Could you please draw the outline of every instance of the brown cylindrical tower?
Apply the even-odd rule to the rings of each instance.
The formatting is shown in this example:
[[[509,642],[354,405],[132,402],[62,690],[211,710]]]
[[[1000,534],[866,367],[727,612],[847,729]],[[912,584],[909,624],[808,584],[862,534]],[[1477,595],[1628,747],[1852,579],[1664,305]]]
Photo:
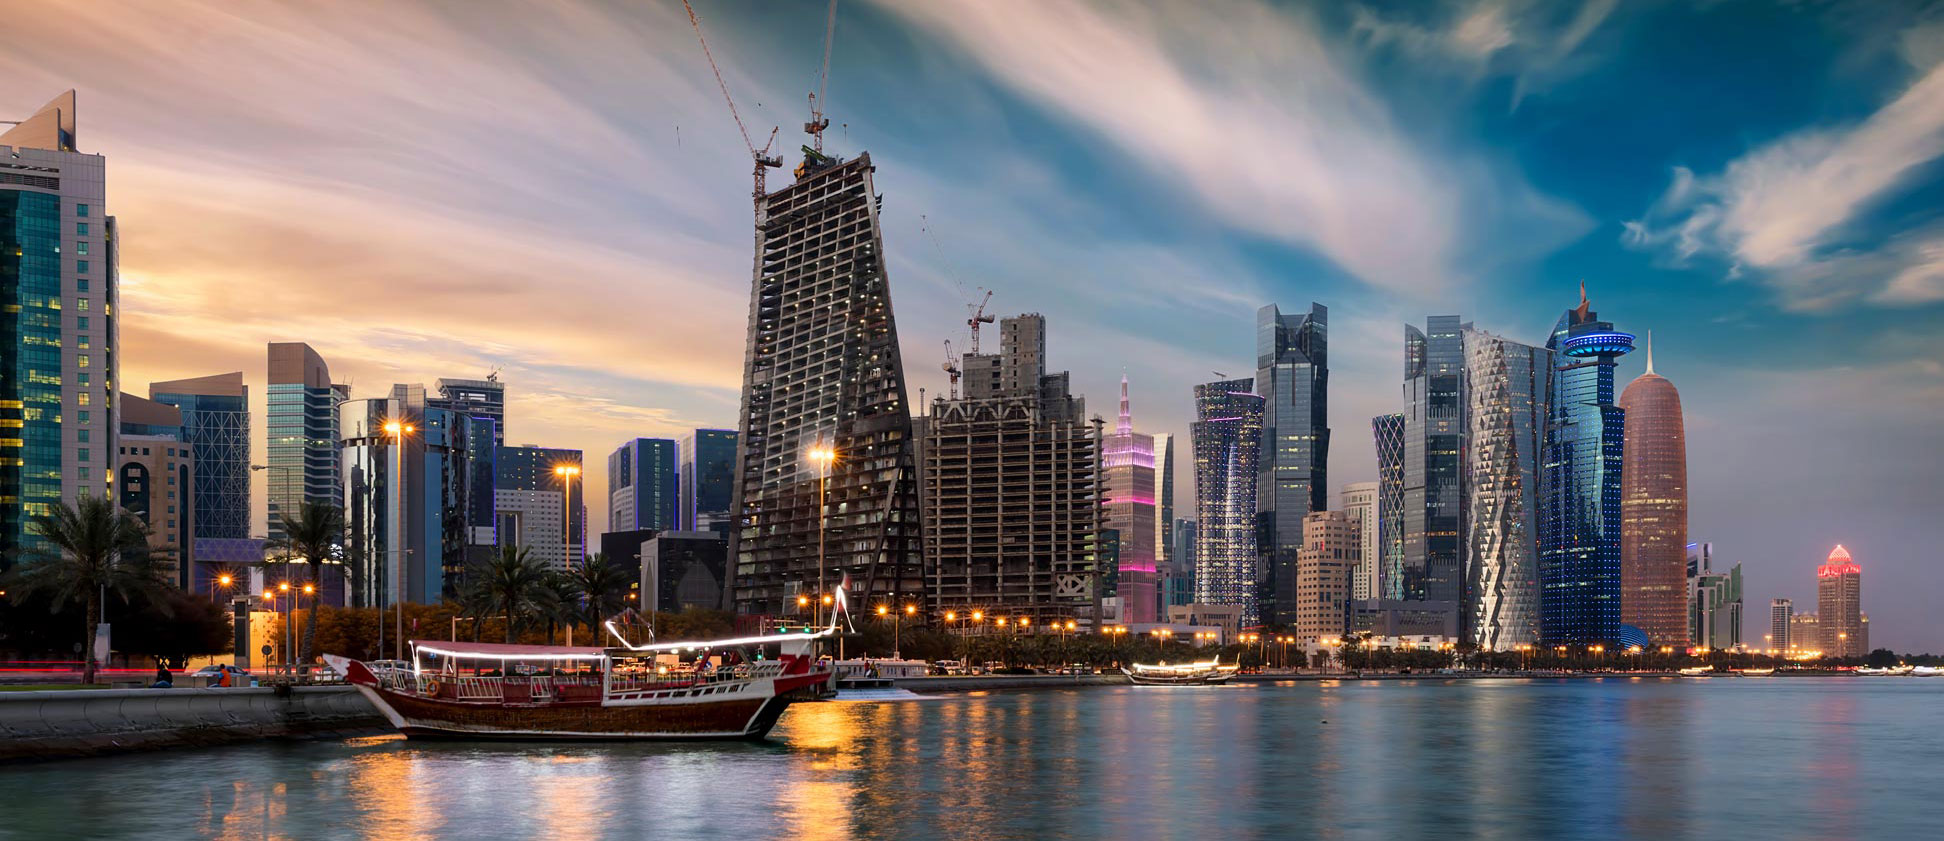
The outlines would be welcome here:
[[[1657,645],[1685,646],[1690,643],[1686,585],[1687,493],[1684,426],[1680,397],[1672,383],[1654,372],[1650,336],[1647,372],[1627,386],[1617,404],[1625,411],[1621,509],[1622,622],[1639,628]]]

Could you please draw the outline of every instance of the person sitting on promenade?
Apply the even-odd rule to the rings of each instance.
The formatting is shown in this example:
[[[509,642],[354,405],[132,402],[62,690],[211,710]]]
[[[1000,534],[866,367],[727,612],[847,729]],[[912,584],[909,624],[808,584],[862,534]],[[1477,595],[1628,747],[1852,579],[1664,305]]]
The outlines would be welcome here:
[[[172,688],[173,685],[171,673],[163,661],[158,660],[156,678],[151,688]]]

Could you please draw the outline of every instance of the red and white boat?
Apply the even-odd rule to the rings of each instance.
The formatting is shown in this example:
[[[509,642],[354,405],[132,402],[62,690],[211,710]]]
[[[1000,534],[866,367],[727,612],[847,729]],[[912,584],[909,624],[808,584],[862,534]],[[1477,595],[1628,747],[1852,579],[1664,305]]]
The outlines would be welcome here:
[[[324,657],[407,737],[483,739],[592,740],[763,739],[792,701],[813,698],[833,687],[833,669],[815,657],[816,642],[836,630],[763,635],[732,639],[632,645],[609,625],[621,647],[574,647],[412,640],[411,668],[372,668],[361,662],[330,654]],[[757,659],[769,651],[781,651],[777,659]]]

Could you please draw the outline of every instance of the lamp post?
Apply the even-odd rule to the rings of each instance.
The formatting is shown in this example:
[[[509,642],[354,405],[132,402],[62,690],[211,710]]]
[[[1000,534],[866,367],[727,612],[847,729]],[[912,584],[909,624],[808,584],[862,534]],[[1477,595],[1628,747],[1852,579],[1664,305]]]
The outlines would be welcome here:
[[[818,494],[818,594],[823,594],[826,590],[826,505],[827,483],[831,466],[837,457],[836,449],[828,446],[817,446],[810,450],[808,455],[811,461],[817,465],[819,471]],[[816,617],[816,624],[822,625],[821,608]]]
[[[572,483],[581,473],[581,466],[572,464],[555,465],[554,472],[561,482],[563,494],[563,564],[567,567],[572,567],[572,506],[571,497]]]
[[[391,542],[400,554],[396,570],[396,585],[398,589],[398,598],[394,607],[395,617],[395,659],[403,660],[403,638],[402,605],[406,597],[404,586],[405,552],[402,533],[405,529],[404,459],[403,438],[416,430],[413,425],[396,420],[383,424],[383,430],[392,437],[394,461],[393,485],[394,527]],[[382,615],[384,598],[382,590],[380,594],[379,650],[382,657],[383,641]]]
[[[211,591],[212,601],[217,601],[216,589],[219,586],[225,590],[231,588],[234,583],[234,577],[228,573],[222,573],[212,580],[211,585]]]
[[[277,609],[277,592],[273,589],[266,589],[263,594],[264,601],[268,602],[275,621],[280,622],[281,617]],[[265,663],[267,673],[271,670],[267,668],[273,665],[269,663]],[[264,647],[269,648],[267,641]],[[266,657],[271,656],[266,653]],[[271,651],[275,651],[272,647]]]

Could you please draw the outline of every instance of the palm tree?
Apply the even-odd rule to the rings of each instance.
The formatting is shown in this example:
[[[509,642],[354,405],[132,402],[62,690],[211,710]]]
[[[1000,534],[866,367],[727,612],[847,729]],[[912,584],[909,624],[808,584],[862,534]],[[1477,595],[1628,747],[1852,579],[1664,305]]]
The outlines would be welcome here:
[[[552,645],[555,632],[562,625],[570,627],[580,618],[578,591],[568,574],[549,570],[544,581],[537,611],[547,622],[547,642]]]
[[[584,603],[584,614],[579,618],[587,622],[592,633],[598,635],[601,622],[622,609],[629,589],[630,579],[626,570],[609,562],[604,554],[597,553],[569,567],[567,577],[574,590],[578,600]]]
[[[321,572],[325,560],[341,558],[344,529],[341,509],[327,503],[305,500],[298,506],[295,517],[284,515],[281,519],[282,537],[276,543],[287,555],[302,559],[309,567],[309,579],[314,586],[311,602],[311,621],[306,623],[302,644],[300,662],[309,663],[312,658],[316,621],[316,608],[322,592]]]
[[[58,606],[80,601],[85,604],[84,644],[87,650],[82,682],[94,683],[97,667],[92,648],[102,616],[103,596],[111,590],[125,600],[144,595],[166,612],[166,602],[159,597],[169,589],[164,563],[152,554],[147,542],[148,528],[141,520],[105,497],[81,496],[76,506],[58,502],[49,513],[35,515],[29,522],[29,532],[41,540],[22,549],[16,585],[22,592],[48,592]]]
[[[514,642],[516,619],[541,610],[550,599],[545,585],[550,573],[542,562],[532,557],[527,547],[501,546],[499,554],[473,571],[469,600],[483,610],[501,613],[505,621],[505,643]]]

